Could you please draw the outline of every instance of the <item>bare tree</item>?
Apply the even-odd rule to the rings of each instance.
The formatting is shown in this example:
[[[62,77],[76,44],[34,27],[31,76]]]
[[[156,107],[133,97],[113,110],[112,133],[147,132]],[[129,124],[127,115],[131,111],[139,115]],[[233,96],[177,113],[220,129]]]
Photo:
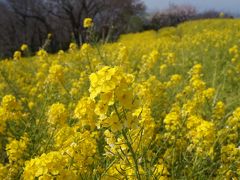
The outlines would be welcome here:
[[[146,7],[145,6],[141,1],[137,0],[120,0],[122,1],[116,0],[112,0],[110,1],[106,1],[105,8],[104,10],[100,11],[95,21],[97,21],[98,25],[98,27],[102,28],[103,27],[107,27],[114,28],[115,32],[115,36],[117,36],[122,33],[126,32],[128,28],[128,24],[131,23],[131,17],[134,16],[138,16],[142,18],[145,12]]]
[[[162,27],[169,26],[175,26],[180,23],[191,19],[195,17],[197,13],[195,8],[193,6],[187,5],[177,5],[171,4],[169,8],[160,12],[157,12],[152,18],[152,23],[155,29],[158,29]]]
[[[45,42],[48,33],[51,33],[53,37],[48,48],[52,53],[60,49],[66,49],[73,38],[75,42],[79,45],[85,41],[86,30],[83,26],[83,18],[90,17],[94,19],[94,29],[99,38],[102,30],[104,38],[112,29],[116,30],[113,33],[117,35],[124,32],[127,32],[129,23],[135,19],[131,16],[138,16],[143,12],[145,8],[143,4],[140,0],[60,0],[6,0],[2,3],[0,3],[0,13],[4,13],[4,16],[0,16],[0,24],[2,25],[0,28],[0,51],[3,56],[9,56],[24,43],[28,44],[31,50],[34,52],[40,48]]]
[[[17,28],[19,24],[19,23],[16,18],[11,12],[8,8],[6,4],[2,3],[0,3],[0,12],[5,15],[4,16],[0,16],[0,57],[9,56],[10,56],[12,51],[16,48],[16,46],[20,40],[19,38],[19,34]]]
[[[68,21],[69,23],[74,36],[74,38],[77,44],[80,45],[80,43],[84,41],[84,35],[83,37],[84,32],[84,28],[82,23],[85,17],[91,17],[93,18],[103,9],[105,4],[105,0],[50,0],[47,2],[48,10],[48,11],[51,15],[63,20]]]

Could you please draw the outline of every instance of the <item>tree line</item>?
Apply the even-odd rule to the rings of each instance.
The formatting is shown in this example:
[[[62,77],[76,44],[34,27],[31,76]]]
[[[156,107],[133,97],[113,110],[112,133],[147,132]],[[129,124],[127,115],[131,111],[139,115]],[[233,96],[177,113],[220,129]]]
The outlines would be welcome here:
[[[85,42],[85,38],[86,30],[83,26],[83,20],[88,17],[93,18],[97,34],[96,35],[97,38],[103,40],[112,40],[120,34],[129,31],[129,25],[131,18],[142,16],[145,11],[145,6],[141,1],[137,0],[57,0],[5,0],[0,3],[0,54],[1,57],[8,57],[23,44],[28,44],[31,52],[37,51],[45,42],[49,34],[51,34],[51,41],[48,47],[48,51],[55,52],[60,49],[67,49],[70,42],[75,42],[78,46]]]
[[[144,4],[141,0],[5,0],[0,2],[0,58],[7,57],[11,57],[14,52],[19,49],[22,44],[27,44],[30,52],[35,52],[39,50],[39,48],[43,47],[49,37],[51,37],[51,41],[47,41],[47,51],[54,53],[61,49],[66,50],[71,42],[75,42],[78,46],[87,41],[86,37],[87,29],[83,27],[83,23],[84,19],[89,17],[94,19],[94,24],[95,40],[100,41],[107,42],[116,40],[122,33],[136,32],[149,29],[159,30],[157,29],[167,26],[175,26],[180,23],[188,20],[204,18],[213,18],[220,17],[218,11],[210,11],[202,13],[198,13],[194,7],[186,5],[170,5],[168,9],[155,13],[151,16],[146,15],[146,8]],[[228,14],[224,14],[224,17],[232,17]]]

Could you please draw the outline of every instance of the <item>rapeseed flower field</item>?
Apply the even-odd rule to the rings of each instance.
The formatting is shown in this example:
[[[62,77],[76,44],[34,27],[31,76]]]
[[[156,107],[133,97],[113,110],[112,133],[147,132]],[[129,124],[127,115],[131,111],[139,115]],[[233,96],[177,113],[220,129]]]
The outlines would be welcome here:
[[[38,51],[34,57],[27,57],[28,46],[25,44],[16,51],[11,60],[1,60],[0,65],[0,179],[46,180],[55,179],[73,180],[78,179],[101,179],[105,180],[124,179],[162,180],[173,179],[240,179],[240,42],[240,20],[217,19],[187,22],[176,27],[165,28],[158,31],[148,31],[140,33],[122,35],[117,42],[105,44],[83,44],[79,50],[75,44],[70,44],[68,52],[61,51],[53,55],[42,49]],[[92,27],[92,21],[87,20],[85,26]]]

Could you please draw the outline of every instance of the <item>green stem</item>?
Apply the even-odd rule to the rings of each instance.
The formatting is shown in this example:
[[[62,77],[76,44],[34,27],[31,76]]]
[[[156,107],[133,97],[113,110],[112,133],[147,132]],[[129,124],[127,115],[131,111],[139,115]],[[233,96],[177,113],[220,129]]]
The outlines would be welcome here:
[[[56,124],[53,131],[52,132],[52,133],[49,139],[48,140],[47,145],[46,143],[45,151],[43,152],[47,152],[48,147],[50,143],[50,142],[53,138],[57,129],[57,124]]]
[[[93,73],[94,72],[91,65],[90,59],[88,53],[87,54],[87,60],[91,73]]]
[[[71,101],[72,100],[73,100],[71,95],[65,86],[63,82],[59,79],[58,79],[61,85],[67,94]]]
[[[125,129],[123,129],[122,132],[124,138],[129,149],[133,159],[135,166],[135,174],[138,180],[141,180],[140,174],[139,172],[138,163],[137,159],[136,154],[133,149],[131,144],[127,136],[127,133]],[[119,113],[115,104],[114,103],[114,108],[120,122],[122,121]]]

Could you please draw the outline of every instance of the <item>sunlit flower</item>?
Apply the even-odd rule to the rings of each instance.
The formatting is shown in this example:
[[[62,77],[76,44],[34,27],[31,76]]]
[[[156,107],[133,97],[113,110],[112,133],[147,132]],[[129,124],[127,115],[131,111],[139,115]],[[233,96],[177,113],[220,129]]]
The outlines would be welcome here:
[[[85,28],[89,28],[93,26],[93,22],[92,18],[85,18],[83,24],[84,29]]]

